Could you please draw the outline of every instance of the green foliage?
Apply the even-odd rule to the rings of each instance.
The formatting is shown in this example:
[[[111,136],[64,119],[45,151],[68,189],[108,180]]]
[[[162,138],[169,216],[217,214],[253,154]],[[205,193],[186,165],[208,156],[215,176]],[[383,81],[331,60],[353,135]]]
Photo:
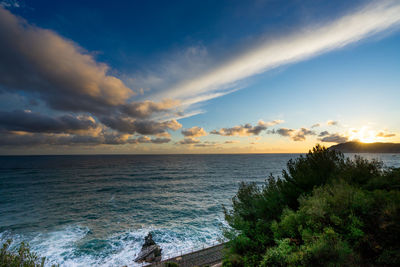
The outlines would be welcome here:
[[[179,265],[177,263],[173,262],[166,262],[165,265],[165,267],[179,267]]]
[[[229,254],[224,254],[228,256],[223,261],[223,266],[230,267],[239,267],[243,266],[243,259],[240,255],[236,254],[228,253]]]
[[[35,253],[30,251],[29,246],[23,242],[22,242],[19,247],[13,250],[9,248],[13,240],[8,240],[3,243],[0,252],[0,267],[43,267],[45,262],[45,257],[41,258]]]
[[[225,236],[229,239],[228,248],[223,265],[228,266],[377,266],[395,266],[400,264],[400,246],[397,241],[400,237],[400,169],[384,169],[381,162],[366,160],[360,157],[346,160],[340,152],[332,151],[317,145],[306,156],[287,162],[287,171],[282,171],[282,177],[270,177],[261,188],[253,184],[241,184],[237,195],[232,199],[232,210],[225,210],[225,218],[231,227],[231,231],[225,231]]]

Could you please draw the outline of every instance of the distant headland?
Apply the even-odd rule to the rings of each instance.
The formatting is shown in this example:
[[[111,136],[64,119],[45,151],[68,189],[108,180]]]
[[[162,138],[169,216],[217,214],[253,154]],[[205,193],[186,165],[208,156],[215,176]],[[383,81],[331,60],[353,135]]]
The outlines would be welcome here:
[[[332,149],[340,151],[344,153],[400,153],[400,143],[382,143],[378,142],[374,143],[365,143],[353,141],[330,146],[329,149]]]

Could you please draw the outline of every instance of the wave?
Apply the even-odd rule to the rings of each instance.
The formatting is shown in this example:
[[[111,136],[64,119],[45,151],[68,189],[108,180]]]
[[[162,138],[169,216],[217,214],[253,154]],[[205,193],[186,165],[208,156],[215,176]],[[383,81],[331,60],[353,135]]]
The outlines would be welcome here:
[[[163,259],[165,259],[216,244],[218,238],[222,238],[220,224],[216,223],[213,227],[201,227],[201,225],[196,225],[183,227],[161,228],[145,227],[113,234],[104,239],[97,237],[88,227],[79,225],[71,226],[55,231],[22,235],[18,234],[13,234],[9,231],[0,232],[0,239],[3,243],[6,239],[13,238],[12,248],[15,248],[22,241],[28,242],[32,250],[42,257],[46,257],[46,267],[56,263],[62,266],[80,267],[93,266],[142,266],[133,261],[140,251],[141,247],[148,232],[152,232],[155,241],[159,244],[162,249]],[[220,218],[218,221],[223,222]]]

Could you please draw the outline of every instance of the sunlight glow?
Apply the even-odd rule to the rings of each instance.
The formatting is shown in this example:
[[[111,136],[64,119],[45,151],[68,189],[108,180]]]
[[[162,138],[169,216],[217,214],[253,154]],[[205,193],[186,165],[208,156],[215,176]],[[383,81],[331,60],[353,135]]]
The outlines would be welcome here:
[[[350,135],[349,139],[352,141],[359,141],[363,143],[370,143],[382,141],[381,140],[383,138],[377,137],[377,132],[373,130],[368,129],[368,127],[367,126],[363,126],[360,130],[352,129],[350,131]]]

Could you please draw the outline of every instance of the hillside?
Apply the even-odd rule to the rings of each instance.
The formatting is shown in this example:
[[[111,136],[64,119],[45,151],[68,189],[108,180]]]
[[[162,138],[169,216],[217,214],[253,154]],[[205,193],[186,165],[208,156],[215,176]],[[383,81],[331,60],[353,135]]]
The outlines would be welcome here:
[[[371,143],[351,142],[345,142],[347,143],[343,143],[332,146],[329,149],[340,151],[344,153],[400,153],[400,143]]]

